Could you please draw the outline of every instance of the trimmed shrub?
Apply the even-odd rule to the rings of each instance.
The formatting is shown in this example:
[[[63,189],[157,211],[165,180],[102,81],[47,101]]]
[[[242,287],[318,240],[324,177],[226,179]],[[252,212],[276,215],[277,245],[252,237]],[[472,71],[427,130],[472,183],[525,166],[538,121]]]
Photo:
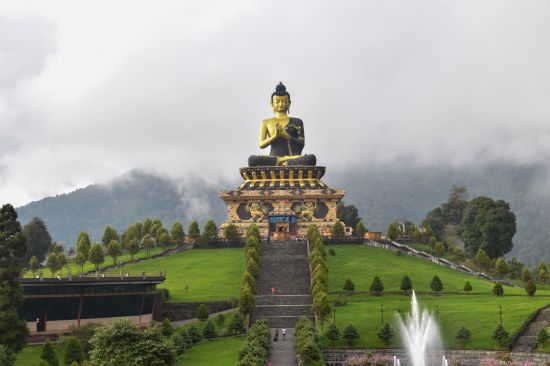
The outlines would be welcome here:
[[[408,276],[406,274],[401,281],[400,289],[406,294],[407,294],[411,291],[413,287],[412,282]]]
[[[41,359],[45,361],[51,366],[59,366],[59,362],[56,354],[48,338],[45,343],[42,349],[42,352],[40,358]]]
[[[255,308],[255,299],[252,291],[250,287],[246,284],[241,287],[241,290],[239,302],[239,311],[244,315],[252,314]]]
[[[203,330],[203,337],[206,339],[211,339],[216,337],[217,336],[214,324],[210,321],[208,321],[204,329]]]
[[[242,334],[246,332],[246,330],[243,316],[239,313],[237,311],[233,317],[230,324],[228,328],[228,332],[231,334]]]
[[[309,319],[301,317],[296,324],[295,333],[295,342],[296,350],[301,359],[302,364],[306,365],[310,363],[321,359],[321,355],[320,338],[315,327]]]
[[[383,293],[384,287],[383,283],[382,282],[378,276],[375,276],[371,284],[370,289],[369,289],[371,293],[376,295],[380,295]]]
[[[225,322],[225,315],[223,313],[219,313],[221,314],[218,314],[216,318],[216,322],[218,326],[222,326]]]
[[[497,296],[501,296],[505,293],[504,292],[502,285],[500,283],[496,283],[493,288],[492,292]]]
[[[335,256],[336,254],[335,250],[332,248],[328,250],[328,252],[330,256]]]
[[[247,228],[245,236],[247,239],[251,237],[253,237],[257,239],[257,240],[259,244],[262,240],[262,236],[261,238],[260,232],[258,228],[255,224],[252,224],[247,227]]]
[[[343,290],[345,290],[346,291],[348,295],[352,292],[354,291],[355,286],[351,279],[347,278],[343,286]]]
[[[209,314],[205,304],[200,304],[197,310],[197,314],[196,315],[199,320],[204,321],[208,319],[209,318]]]
[[[360,338],[360,336],[356,328],[350,323],[348,323],[348,324],[344,329],[343,333],[343,337],[346,341],[348,345],[349,346],[353,346],[356,341]]]
[[[336,324],[332,323],[329,327],[325,335],[327,338],[327,339],[331,340],[332,344],[333,348],[334,346],[335,341],[336,341],[341,338],[341,334]]]
[[[470,283],[469,281],[466,281],[464,285],[464,289],[463,287],[464,292],[469,292],[473,290],[473,288]]]
[[[547,328],[542,328],[537,335],[536,342],[537,340],[537,346],[542,347],[544,347],[550,338],[546,329]]]
[[[443,289],[443,285],[440,279],[437,275],[434,275],[431,282],[430,287],[434,293],[440,293]]]
[[[255,279],[258,278],[260,270],[259,272],[259,270],[258,261],[251,257],[247,259],[246,264],[246,271],[250,273]]]
[[[270,341],[270,331],[266,321],[256,321],[251,328],[243,345],[239,353],[239,359],[236,366],[248,366],[265,365],[267,362],[267,358]]]
[[[174,332],[174,328],[173,328],[171,323],[169,319],[165,318],[162,323],[161,326],[161,328],[163,336],[167,337],[171,336]]]
[[[462,326],[460,330],[456,333],[455,339],[460,346],[463,347],[470,341],[471,337],[471,333],[469,329],[464,326]]]
[[[183,332],[174,332],[171,336],[170,338],[175,347],[176,352],[178,356],[182,354],[187,350],[188,346],[184,335]]]
[[[187,330],[187,332],[190,337],[193,344],[195,344],[201,341],[202,337],[197,327],[193,325],[191,325]]]
[[[505,329],[502,324],[498,324],[493,333],[492,339],[496,340],[498,344],[500,347],[504,347],[509,336],[508,332]]]
[[[15,356],[15,352],[11,350],[11,349],[4,345],[0,344],[0,365],[3,366],[12,366],[14,365],[16,360]]]
[[[241,288],[245,285],[249,286],[252,289],[253,293],[256,289],[256,281],[252,274],[249,271],[245,270],[245,271],[243,274],[241,281]]]
[[[387,346],[390,344],[395,335],[393,328],[391,327],[389,323],[385,323],[380,329],[378,333],[377,334],[378,338],[382,340],[386,345]]]
[[[526,284],[525,286],[525,290],[528,295],[530,296],[534,296],[536,292],[537,288],[532,279],[529,279]]]
[[[84,359],[84,355],[82,347],[80,341],[76,337],[70,336],[67,340],[64,351],[64,360],[65,364],[70,364],[73,362],[81,363]]]

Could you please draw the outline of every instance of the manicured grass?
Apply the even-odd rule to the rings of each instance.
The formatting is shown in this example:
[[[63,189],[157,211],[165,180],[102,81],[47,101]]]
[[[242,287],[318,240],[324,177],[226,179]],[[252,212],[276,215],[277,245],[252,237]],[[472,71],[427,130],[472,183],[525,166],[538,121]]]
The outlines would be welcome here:
[[[239,351],[246,337],[242,336],[243,337],[229,337],[219,338],[212,340],[204,340],[200,342],[191,349],[178,358],[178,365],[193,366],[201,366],[205,365],[212,366],[233,366],[237,363]]]
[[[502,318],[505,329],[512,335],[532,312],[550,303],[550,297],[506,296],[499,297],[492,295],[446,295],[436,296],[427,294],[418,296],[419,303],[422,308],[426,308],[434,315],[438,306],[438,322],[445,348],[458,348],[454,338],[457,332],[462,326],[466,326],[472,333],[472,341],[464,348],[475,349],[495,349],[497,344],[491,339],[494,329],[499,321],[499,305],[502,305]],[[398,328],[395,322],[395,317],[398,312],[410,312],[410,297],[402,295],[386,295],[379,297],[364,295],[354,295],[349,297],[347,305],[340,307],[336,307],[336,322],[341,332],[348,323],[352,323],[358,330],[361,336],[355,347],[366,347],[385,348],[383,342],[378,339],[377,333],[381,325],[381,304],[384,309],[384,320],[394,324],[394,331],[398,334]],[[398,335],[391,346],[400,346],[400,341]],[[346,347],[345,342],[341,340],[336,343],[336,347]],[[324,327],[325,331],[332,320],[332,313]],[[328,340],[324,340],[324,346],[332,346]]]
[[[171,256],[148,260],[123,267],[122,271],[128,271],[132,273],[158,273],[166,268],[167,279],[160,287],[168,288],[170,292],[169,301],[181,302],[190,301],[225,300],[238,297],[240,282],[244,269],[244,254],[242,248],[226,248],[222,249],[195,249],[175,254]]]
[[[462,293],[465,281],[469,281],[473,288],[472,294],[490,294],[494,284],[470,275],[449,269],[433,263],[427,260],[403,254],[398,255],[394,252],[383,249],[357,245],[328,245],[326,249],[335,249],[336,256],[327,255],[327,262],[329,269],[329,292],[336,292],[343,291],[342,287],[346,278],[350,278],[354,283],[356,292],[368,291],[374,276],[379,276],[384,285],[384,291],[396,292],[400,291],[401,280],[405,274],[411,279],[413,287],[417,293],[430,292],[430,284],[434,275],[438,275],[443,283],[443,293]],[[525,295],[524,289],[504,286],[505,295]],[[542,290],[538,289],[536,296],[550,296],[550,291],[546,289]]]
[[[23,350],[19,353],[17,355],[15,366],[34,366],[39,362],[42,351],[43,345],[38,345],[36,346],[27,346],[23,348]],[[63,363],[63,352],[60,348],[53,344],[55,350],[57,354],[60,365],[64,364]]]

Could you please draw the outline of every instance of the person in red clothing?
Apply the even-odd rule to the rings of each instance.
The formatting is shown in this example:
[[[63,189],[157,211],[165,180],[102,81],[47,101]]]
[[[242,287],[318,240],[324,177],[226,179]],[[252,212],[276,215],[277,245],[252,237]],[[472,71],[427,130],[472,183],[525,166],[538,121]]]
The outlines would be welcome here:
[[[272,364],[269,360],[267,363],[267,366],[272,366]]]
[[[276,289],[277,288],[273,287],[271,289],[271,294],[274,295],[275,295],[276,291]]]

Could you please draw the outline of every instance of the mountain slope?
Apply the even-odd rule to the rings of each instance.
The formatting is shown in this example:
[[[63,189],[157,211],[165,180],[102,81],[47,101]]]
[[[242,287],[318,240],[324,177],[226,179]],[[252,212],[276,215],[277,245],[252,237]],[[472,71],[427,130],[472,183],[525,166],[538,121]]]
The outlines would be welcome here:
[[[326,183],[346,190],[345,201],[356,205],[367,227],[374,231],[385,231],[389,222],[399,219],[407,219],[419,224],[428,211],[445,201],[452,184],[468,186],[470,197],[484,195],[508,201],[517,217],[518,231],[514,239],[514,249],[509,253],[532,265],[541,259],[550,260],[550,229],[546,223],[550,210],[550,198],[540,187],[545,187],[546,170],[541,166],[522,166],[496,165],[480,168],[416,167],[403,164],[384,167],[379,166],[351,169],[327,168]],[[99,240],[106,225],[110,224],[121,230],[131,223],[149,217],[159,217],[167,227],[175,220],[182,221],[186,227],[193,218],[203,222],[211,216],[219,226],[226,218],[225,207],[218,197],[218,191],[222,189],[233,189],[238,185],[237,181],[212,185],[198,179],[189,179],[179,182],[151,174],[135,171],[116,179],[108,185],[93,185],[71,193],[43,199],[17,209],[22,223],[27,223],[35,216],[41,217],[46,222],[53,239],[73,244],[80,230],[87,230],[95,240]]]
[[[120,233],[130,224],[148,217],[159,218],[168,229],[176,219],[187,226],[191,220],[196,219],[202,222],[211,217],[219,224],[224,218],[224,207],[218,196],[218,189],[198,179],[189,180],[184,186],[165,178],[137,171],[133,171],[122,177],[115,179],[107,185],[94,184],[70,193],[42,199],[17,209],[20,222],[26,223],[36,216],[44,219],[53,240],[65,242],[70,246],[74,244],[80,231],[87,231],[95,241],[100,240],[106,225],[113,225]]]

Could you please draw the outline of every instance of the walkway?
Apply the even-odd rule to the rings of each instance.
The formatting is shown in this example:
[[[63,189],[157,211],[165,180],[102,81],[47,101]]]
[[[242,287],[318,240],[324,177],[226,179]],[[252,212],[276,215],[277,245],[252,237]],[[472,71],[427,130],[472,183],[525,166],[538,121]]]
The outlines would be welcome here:
[[[530,352],[534,351],[536,340],[537,335],[541,329],[548,327],[550,323],[550,307],[545,307],[547,308],[542,309],[524,331],[518,338],[513,346],[512,351],[517,352]]]
[[[297,366],[294,337],[294,328],[297,320],[301,317],[307,317],[313,320],[313,315],[311,311],[312,301],[310,290],[310,277],[306,243],[302,241],[289,241],[285,242],[269,242],[261,244],[260,274],[257,283],[256,308],[250,322],[261,319],[267,319],[271,330],[271,345],[269,359],[273,366]],[[273,342],[273,336],[277,327],[279,331],[278,342]],[[283,342],[281,331],[284,327],[286,331],[286,338]],[[270,294],[273,286],[277,290],[275,295]]]
[[[279,337],[277,342],[273,342],[273,336],[275,332],[275,329],[271,329],[271,336],[272,334],[270,349],[269,361],[271,361],[273,366],[297,366],[296,357],[294,335],[294,328],[286,329],[286,340],[283,341],[280,328],[279,331]]]

